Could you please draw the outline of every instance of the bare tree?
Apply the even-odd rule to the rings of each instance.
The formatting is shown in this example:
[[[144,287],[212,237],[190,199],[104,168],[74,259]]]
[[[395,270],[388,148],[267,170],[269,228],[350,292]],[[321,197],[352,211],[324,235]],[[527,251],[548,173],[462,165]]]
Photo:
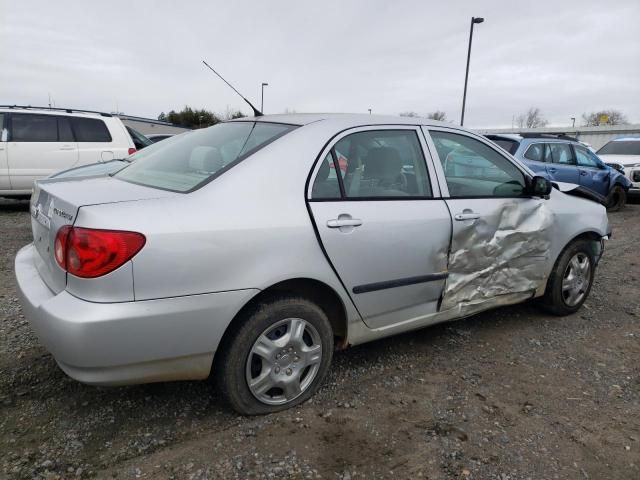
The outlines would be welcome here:
[[[446,121],[446,113],[443,111],[435,110],[437,111],[432,112],[427,115],[427,118],[439,121]]]
[[[620,111],[612,109],[608,109],[600,111],[582,114],[584,126],[597,126],[601,124],[600,120],[603,119],[605,125],[623,125],[629,123],[627,117]]]
[[[412,118],[419,117],[419,114],[415,112],[411,111],[406,111],[408,112],[403,112],[399,114],[402,117],[408,117]]]
[[[548,122],[543,116],[540,109],[537,107],[530,107],[526,113],[518,115],[516,122],[519,128],[538,128],[546,126]]]

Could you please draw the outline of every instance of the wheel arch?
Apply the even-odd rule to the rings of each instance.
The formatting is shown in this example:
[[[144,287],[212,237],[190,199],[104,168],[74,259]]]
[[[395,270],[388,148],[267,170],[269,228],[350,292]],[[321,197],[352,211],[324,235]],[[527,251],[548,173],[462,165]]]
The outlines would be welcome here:
[[[560,250],[555,259],[544,283],[545,288],[542,293],[546,291],[550,277],[557,265],[564,252],[575,242],[581,240],[588,240],[592,242],[594,250],[593,252],[596,259],[601,254],[602,245],[601,247],[602,234],[599,233],[593,230],[587,230],[576,235],[569,240]]]
[[[219,353],[242,325],[243,313],[261,303],[265,303],[274,298],[286,295],[302,297],[315,303],[325,312],[333,330],[336,348],[343,349],[347,347],[348,329],[348,318],[346,309],[343,301],[337,292],[332,287],[321,281],[309,278],[294,278],[278,282],[261,291],[251,298],[238,312],[226,328],[214,356],[213,364],[215,365]]]

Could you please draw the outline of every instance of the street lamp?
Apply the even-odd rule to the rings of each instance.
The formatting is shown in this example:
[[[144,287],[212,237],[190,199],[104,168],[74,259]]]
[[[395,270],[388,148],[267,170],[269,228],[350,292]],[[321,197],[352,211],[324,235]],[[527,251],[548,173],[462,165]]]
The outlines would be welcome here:
[[[571,117],[570,119],[572,120],[572,128],[575,128],[575,117]]]
[[[371,116],[372,109],[370,108],[369,107],[368,111]]]
[[[471,17],[470,31],[466,69],[464,88],[462,109],[461,116],[461,127],[464,123],[464,115],[465,111],[466,97],[468,78],[470,58],[474,25],[475,24],[479,24],[484,22],[484,18],[480,17]]]
[[[264,113],[263,107],[264,97],[264,87],[269,85],[267,84],[269,83],[263,83],[265,82],[261,83],[261,112]]]

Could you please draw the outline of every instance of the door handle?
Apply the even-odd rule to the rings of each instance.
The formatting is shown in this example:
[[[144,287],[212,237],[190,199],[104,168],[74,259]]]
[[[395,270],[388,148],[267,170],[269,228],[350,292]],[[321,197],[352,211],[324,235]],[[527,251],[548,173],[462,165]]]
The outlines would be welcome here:
[[[71,145],[64,145],[59,149],[62,150],[67,151],[71,150],[75,150],[75,147]]]
[[[475,220],[480,218],[480,214],[474,213],[459,213],[454,216],[455,221]]]
[[[354,227],[361,226],[363,222],[359,219],[347,218],[339,218],[337,219],[332,219],[327,221],[327,227],[332,228],[350,227]]]
[[[583,170],[581,170],[580,173],[580,175],[585,176],[589,173]]]
[[[555,168],[551,167],[547,169],[550,173],[554,173],[558,170]]]

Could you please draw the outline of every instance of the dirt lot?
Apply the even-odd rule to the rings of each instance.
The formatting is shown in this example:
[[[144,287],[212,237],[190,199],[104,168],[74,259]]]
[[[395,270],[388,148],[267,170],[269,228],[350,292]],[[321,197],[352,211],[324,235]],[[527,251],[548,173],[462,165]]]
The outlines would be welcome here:
[[[547,316],[528,304],[485,313],[464,321],[438,326],[337,353],[330,378],[314,399],[295,410],[259,418],[240,418],[228,409],[206,381],[114,388],[87,387],[65,377],[31,331],[17,300],[13,277],[13,260],[17,249],[31,240],[27,203],[0,202],[0,478],[278,478],[354,479],[359,478],[506,479],[640,479],[640,296],[640,205],[630,205],[622,212],[609,215],[615,232],[600,266],[590,298],[578,314],[562,319]]]

